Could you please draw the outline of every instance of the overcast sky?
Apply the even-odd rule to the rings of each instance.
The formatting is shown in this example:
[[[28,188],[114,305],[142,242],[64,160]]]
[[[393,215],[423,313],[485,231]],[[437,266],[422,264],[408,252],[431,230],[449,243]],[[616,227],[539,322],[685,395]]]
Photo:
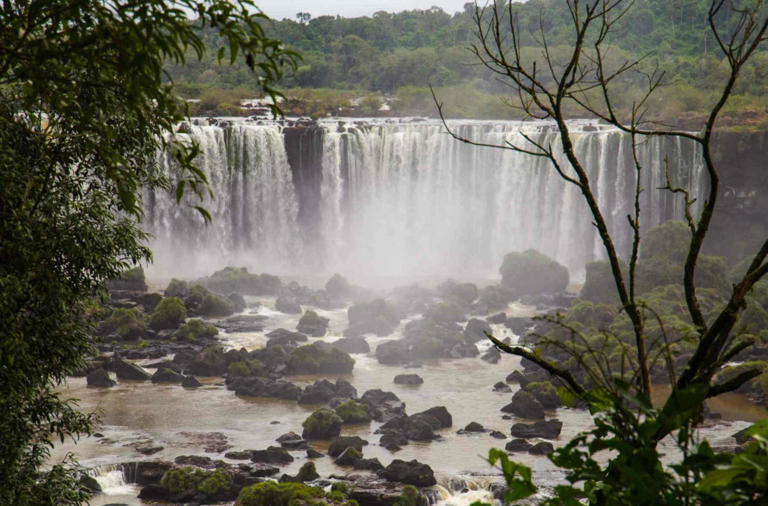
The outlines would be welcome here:
[[[268,15],[276,19],[288,18],[295,19],[296,12],[308,12],[314,17],[325,15],[339,15],[346,17],[369,16],[378,11],[397,12],[405,10],[426,9],[436,5],[451,14],[462,10],[464,5],[468,0],[319,0],[257,0],[257,5]]]

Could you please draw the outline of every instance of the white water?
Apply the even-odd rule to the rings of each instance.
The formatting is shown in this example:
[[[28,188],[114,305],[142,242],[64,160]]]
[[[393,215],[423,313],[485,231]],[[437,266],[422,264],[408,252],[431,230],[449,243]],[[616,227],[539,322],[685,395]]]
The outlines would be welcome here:
[[[573,275],[583,270],[585,263],[603,257],[602,249],[579,188],[560,179],[548,160],[508,150],[475,147],[460,143],[447,135],[442,125],[434,122],[365,124],[326,122],[322,145],[319,215],[310,226],[322,242],[310,245],[297,221],[298,200],[280,125],[257,125],[240,121],[225,127],[195,125],[191,134],[202,145],[201,163],[209,175],[216,200],[206,204],[214,219],[207,228],[193,210],[176,206],[172,195],[149,195],[146,228],[156,236],[151,245],[156,257],[154,275],[204,274],[227,264],[243,264],[257,271],[297,274],[320,270],[322,274],[336,272],[359,279],[372,274],[391,277],[436,276],[494,277],[505,253],[534,247],[568,266]],[[636,178],[630,136],[606,126],[573,124],[575,152],[590,177],[592,188],[622,256],[629,254],[631,231],[626,216],[632,213]],[[683,218],[683,198],[657,188],[666,184],[665,160],[669,161],[673,182],[699,196],[704,184],[701,161],[691,142],[653,137],[640,140],[642,227],[646,229],[671,218]],[[450,125],[462,136],[482,143],[530,147],[523,134],[558,152],[559,136],[545,123],[495,122],[455,122]],[[567,175],[575,176],[562,156],[557,157]]]

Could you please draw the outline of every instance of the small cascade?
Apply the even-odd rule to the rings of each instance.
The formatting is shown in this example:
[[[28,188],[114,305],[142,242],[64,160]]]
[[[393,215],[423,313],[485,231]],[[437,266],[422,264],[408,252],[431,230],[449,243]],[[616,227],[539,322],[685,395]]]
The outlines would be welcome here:
[[[497,503],[492,492],[489,489],[491,482],[489,479],[469,476],[455,476],[447,480],[442,480],[428,491],[427,500],[430,505],[441,506],[468,506],[475,502],[482,502],[490,504]]]
[[[95,479],[101,488],[103,494],[109,496],[120,496],[124,495],[133,496],[137,493],[137,487],[127,481],[122,464],[115,465],[104,465],[88,469],[87,474]]]
[[[511,150],[471,146],[454,140],[438,122],[328,122],[300,127],[237,121],[219,125],[195,124],[188,135],[201,145],[200,164],[208,175],[216,199],[204,203],[214,220],[207,226],[194,208],[176,205],[174,196],[151,192],[145,196],[146,210],[145,228],[152,236],[156,277],[205,274],[226,265],[245,265],[255,271],[288,274],[341,272],[349,276],[422,277],[495,277],[505,253],[534,248],[561,262],[577,277],[587,263],[605,256],[580,188],[561,179],[548,160]],[[641,230],[685,215],[683,196],[659,189],[667,184],[667,172],[673,185],[688,189],[694,198],[706,189],[701,156],[693,143],[682,138],[636,137],[639,172],[634,163],[632,137],[614,128],[581,122],[571,125],[575,153],[591,181],[594,194],[621,256],[629,256],[633,234],[626,216],[634,214],[635,185],[640,177]],[[560,136],[551,124],[540,122],[453,121],[449,124],[459,135],[483,144],[532,146],[527,139],[559,152]],[[562,153],[555,157],[566,176],[576,177]],[[160,165],[173,175],[173,163],[163,156]],[[692,210],[696,214],[704,198],[699,198]],[[187,195],[187,204],[197,203]]]

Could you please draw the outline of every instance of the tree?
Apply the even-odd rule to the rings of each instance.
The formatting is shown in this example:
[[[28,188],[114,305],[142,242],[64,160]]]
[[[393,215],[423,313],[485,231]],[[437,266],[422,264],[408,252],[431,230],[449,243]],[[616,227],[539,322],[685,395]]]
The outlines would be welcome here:
[[[193,165],[197,147],[174,139],[173,126],[186,117],[186,105],[175,97],[172,84],[164,82],[163,64],[184,62],[188,51],[200,59],[206,50],[197,27],[212,26],[226,42],[217,52],[218,59],[244,57],[263,93],[276,95],[273,85],[287,67],[295,66],[297,55],[264,34],[262,24],[268,19],[248,0],[141,0],[130,2],[91,0],[25,0],[3,3],[0,9],[0,235],[0,452],[0,503],[11,505],[80,504],[88,497],[71,460],[44,471],[52,441],[89,433],[92,420],[56,390],[67,375],[81,368],[92,349],[88,331],[106,280],[116,278],[129,267],[152,258],[138,224],[142,215],[142,187],[173,189],[180,200],[186,189],[202,197],[208,189],[205,174]],[[156,153],[165,148],[178,162],[180,176],[174,189],[156,164]]]
[[[512,3],[496,2],[486,9],[475,6],[476,45],[471,50],[481,63],[513,89],[516,105],[530,118],[552,121],[559,132],[557,145],[545,144],[523,132],[524,142],[490,146],[545,158],[560,177],[581,192],[601,241],[621,309],[632,337],[628,342],[609,328],[590,332],[558,317],[550,321],[555,330],[540,340],[541,349],[507,345],[489,335],[499,349],[532,361],[558,379],[571,395],[587,403],[595,415],[596,429],[578,437],[556,452],[552,460],[567,470],[570,483],[582,483],[581,488],[556,488],[557,501],[574,501],[577,495],[597,504],[687,504],[702,473],[714,470],[716,463],[711,451],[696,442],[694,435],[704,400],[736,389],[763,372],[759,367],[747,367],[725,380],[717,381],[729,361],[754,344],[755,338],[733,332],[745,307],[751,290],[768,272],[768,238],[762,243],[728,293],[722,306],[708,312],[703,309],[704,293],[696,284],[698,266],[706,265],[701,251],[715,212],[719,189],[719,173],[712,156],[712,135],[719,116],[737,84],[741,72],[765,40],[768,23],[768,11],[761,0],[737,4],[724,0],[711,0],[706,16],[710,31],[729,67],[716,101],[697,133],[667,128],[649,119],[649,100],[665,84],[664,73],[655,68],[645,69],[642,59],[609,64],[609,44],[613,29],[631,10],[634,2],[622,0],[568,0],[571,42],[564,58],[554,56],[542,21],[539,35],[540,51],[533,59],[525,56],[520,44],[521,30]],[[652,309],[637,288],[642,239],[641,192],[667,190],[683,200],[688,235],[681,275],[685,304],[695,343],[693,353],[678,375],[674,367],[674,343],[669,341],[671,323]],[[588,171],[576,153],[570,118],[586,116],[607,122],[631,137],[635,164],[634,213],[626,217],[633,239],[630,252],[619,252],[609,230]],[[666,187],[658,189],[641,188],[642,166],[637,155],[637,146],[643,139],[656,136],[684,139],[695,144],[702,154],[709,189],[700,197],[676,182],[668,168]],[[644,93],[635,98],[626,116],[615,106],[616,83],[636,70],[646,81]],[[659,360],[665,364],[672,386],[672,392],[660,410],[651,406],[651,371]],[[661,466],[657,446],[660,440],[675,433],[685,458],[672,475]],[[604,465],[595,461],[592,455],[609,447],[617,451]],[[697,216],[692,209],[696,198],[703,199],[702,211]],[[620,370],[606,353],[609,348],[618,354]],[[451,131],[446,122],[447,130],[460,141],[477,144]],[[568,369],[562,355],[572,358]],[[432,92],[442,118],[442,106]],[[690,456],[699,458],[698,464],[691,463]]]

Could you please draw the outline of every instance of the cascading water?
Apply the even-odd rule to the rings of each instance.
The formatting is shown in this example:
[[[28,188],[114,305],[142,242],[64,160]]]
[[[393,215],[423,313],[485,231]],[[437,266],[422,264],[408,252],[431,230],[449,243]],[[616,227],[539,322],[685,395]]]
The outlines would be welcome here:
[[[400,277],[427,276],[494,277],[505,253],[535,248],[567,265],[573,274],[583,270],[585,263],[602,257],[602,248],[579,189],[560,178],[547,159],[509,150],[469,146],[452,139],[437,122],[322,122],[315,156],[305,148],[286,145],[289,139],[279,124],[259,125],[244,121],[221,126],[194,126],[191,133],[202,146],[201,162],[209,177],[217,200],[206,204],[214,220],[207,228],[195,211],[177,206],[170,195],[148,195],[147,230],[153,234],[157,269],[166,274],[181,275],[180,268],[202,274],[228,264],[246,265],[254,270],[288,274],[340,272],[357,279],[369,275]],[[626,216],[632,214],[636,175],[630,136],[615,129],[593,124],[573,123],[575,152],[590,177],[593,189],[621,255],[629,255],[632,234]],[[666,161],[674,185],[688,188],[694,197],[704,189],[701,160],[693,144],[682,139],[641,138],[636,149],[641,168],[642,229],[685,214],[683,197],[657,188],[666,185]],[[510,143],[531,148],[525,137],[558,151],[559,136],[550,124],[536,122],[451,122],[458,134],[475,141],[495,145]],[[562,156],[560,165],[567,175],[574,176]]]

